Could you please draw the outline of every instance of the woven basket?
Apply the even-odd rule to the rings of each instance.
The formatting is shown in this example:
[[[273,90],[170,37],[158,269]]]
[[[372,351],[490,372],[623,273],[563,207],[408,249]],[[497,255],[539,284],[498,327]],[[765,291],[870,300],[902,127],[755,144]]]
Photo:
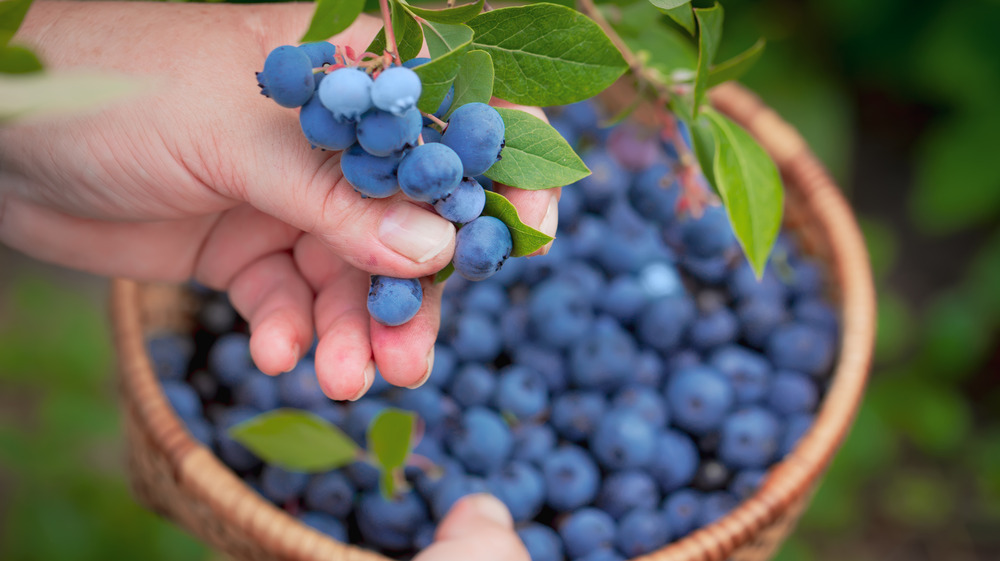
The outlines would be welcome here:
[[[830,461],[850,427],[863,392],[873,350],[875,323],[875,297],[867,253],[860,231],[843,196],[797,132],[747,90],[735,84],[724,84],[711,91],[712,104],[750,131],[773,157],[786,183],[786,225],[800,233],[806,250],[825,262],[843,322],[841,346],[832,381],[813,426],[793,452],[770,470],[760,490],[723,519],[645,557],[642,561],[758,561],[769,559],[796,523]],[[334,541],[304,525],[260,497],[211,453],[191,438],[161,392],[144,347],[145,336],[157,330],[182,326],[192,318],[191,303],[180,288],[115,280],[111,293],[126,430],[130,479],[138,501],[177,523],[202,540],[237,560],[351,561],[387,559],[378,554]]]

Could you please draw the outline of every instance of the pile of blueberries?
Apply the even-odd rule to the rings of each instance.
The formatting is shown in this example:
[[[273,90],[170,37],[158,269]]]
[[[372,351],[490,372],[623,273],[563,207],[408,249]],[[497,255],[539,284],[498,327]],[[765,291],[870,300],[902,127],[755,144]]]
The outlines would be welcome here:
[[[363,399],[347,404],[326,399],[318,388],[311,354],[290,372],[269,378],[251,365],[246,328],[221,294],[203,292],[197,332],[151,339],[150,352],[170,401],[193,434],[264,497],[331,537],[407,559],[432,541],[435,525],[460,496],[486,490],[508,505],[533,561],[616,561],[651,552],[722,517],[758,488],[769,467],[786,455],[811,424],[835,360],[839,328],[837,315],[825,299],[822,267],[801,253],[793,236],[783,233],[759,282],[740,251],[722,208],[710,206],[700,218],[676,213],[680,188],[671,182],[676,153],[630,123],[599,130],[597,106],[583,102],[552,112],[552,123],[580,149],[593,175],[562,191],[558,237],[547,256],[512,260],[498,273],[479,283],[453,277],[446,286],[434,370],[425,386],[412,390],[389,386],[380,376]],[[364,462],[313,476],[265,464],[227,435],[227,428],[275,407],[303,407],[336,424],[363,446],[366,427],[378,412],[389,406],[416,411],[424,430],[414,453],[420,458],[405,470],[412,487],[391,501],[380,496],[377,470]]]
[[[412,69],[430,60],[421,57],[379,70],[375,78],[361,66],[346,66],[347,58],[338,59],[336,47],[323,41],[299,46],[280,46],[271,51],[257,77],[261,93],[286,108],[300,107],[300,127],[313,148],[342,151],[341,166],[345,178],[362,197],[387,198],[401,191],[411,200],[432,205],[439,215],[460,226],[453,262],[456,272],[469,280],[482,280],[499,270],[512,251],[513,243],[509,228],[497,218],[481,215],[487,200],[483,183],[493,184],[482,175],[499,159],[504,145],[505,125],[498,111],[483,103],[467,103],[452,111],[443,132],[416,108],[423,88],[419,77]],[[418,280],[373,275],[367,306],[374,320],[393,327],[408,322],[418,311],[422,302],[422,288]],[[452,87],[433,116],[439,120],[448,113],[455,95]]]

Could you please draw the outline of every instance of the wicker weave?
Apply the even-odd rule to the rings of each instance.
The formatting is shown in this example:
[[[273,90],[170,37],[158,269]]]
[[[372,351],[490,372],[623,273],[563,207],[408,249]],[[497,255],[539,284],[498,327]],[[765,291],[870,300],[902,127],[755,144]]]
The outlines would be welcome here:
[[[826,263],[843,321],[842,342],[833,379],[814,425],[791,454],[771,469],[758,492],[721,520],[640,560],[644,561],[758,561],[769,559],[796,523],[830,461],[850,427],[863,392],[873,350],[875,322],[875,295],[865,244],[845,199],[798,133],[750,92],[735,84],[724,84],[711,91],[711,102],[756,136],[777,163],[786,184],[786,224],[801,233],[808,250]],[[387,559],[380,555],[328,539],[264,500],[209,452],[190,437],[161,392],[144,347],[145,336],[153,331],[180,326],[192,315],[182,293],[175,288],[117,280],[113,284],[112,303],[128,449],[129,474],[135,495],[145,506],[173,520],[215,548],[238,560],[353,561]]]

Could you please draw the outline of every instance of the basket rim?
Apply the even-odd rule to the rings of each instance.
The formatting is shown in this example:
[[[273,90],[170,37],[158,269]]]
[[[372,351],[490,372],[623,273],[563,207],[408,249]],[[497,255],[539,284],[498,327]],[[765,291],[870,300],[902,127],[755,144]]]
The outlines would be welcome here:
[[[812,490],[852,425],[864,391],[874,351],[875,329],[875,290],[865,241],[846,199],[799,133],[745,87],[732,82],[713,87],[708,96],[714,106],[750,132],[773,158],[788,188],[798,191],[797,202],[810,210],[829,246],[828,269],[840,292],[841,340],[832,380],[812,426],[793,451],[770,469],[760,489],[723,518],[635,561],[722,561]],[[141,282],[114,278],[111,289],[111,313],[124,406],[132,408],[139,429],[168,460],[177,483],[209,506],[212,514],[234,525],[246,535],[261,536],[262,545],[281,558],[308,560],[320,557],[359,560],[389,560],[380,554],[325,537],[262,498],[208,450],[193,439],[168,404],[146,354],[139,301]]]

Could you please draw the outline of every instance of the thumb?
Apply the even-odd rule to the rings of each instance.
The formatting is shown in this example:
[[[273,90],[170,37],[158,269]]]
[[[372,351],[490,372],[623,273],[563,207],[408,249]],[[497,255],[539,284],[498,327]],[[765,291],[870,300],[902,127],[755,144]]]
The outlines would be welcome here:
[[[529,554],[514,530],[512,517],[502,502],[489,494],[477,494],[468,496],[458,501],[446,517],[441,522],[437,531],[436,540],[431,546],[417,556],[413,561],[530,561]]]

